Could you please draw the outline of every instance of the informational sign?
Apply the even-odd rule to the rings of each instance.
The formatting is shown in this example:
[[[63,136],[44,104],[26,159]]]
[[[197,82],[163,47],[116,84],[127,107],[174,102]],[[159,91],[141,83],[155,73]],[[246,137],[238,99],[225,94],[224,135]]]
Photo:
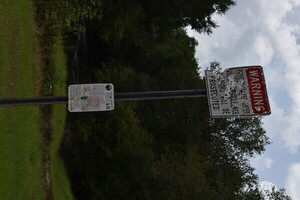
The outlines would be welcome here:
[[[108,83],[105,83],[101,84],[86,84],[74,85],[70,85],[68,89],[68,110],[71,112],[81,112],[104,111],[109,111],[114,109],[114,88],[112,84]]]
[[[212,71],[207,70],[205,74],[207,93],[210,111],[212,117],[230,117],[245,116],[268,115],[271,113],[270,107],[268,99],[263,70],[261,66],[250,66],[248,67],[242,67],[230,68],[221,73],[216,73]]]

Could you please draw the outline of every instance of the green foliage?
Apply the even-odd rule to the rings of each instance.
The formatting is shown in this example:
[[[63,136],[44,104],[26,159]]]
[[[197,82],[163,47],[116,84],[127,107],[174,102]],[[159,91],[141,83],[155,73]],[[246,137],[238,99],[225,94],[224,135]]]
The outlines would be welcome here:
[[[149,26],[156,27],[162,33],[167,31],[171,29],[182,28],[190,25],[194,29],[200,32],[212,33],[212,29],[216,27],[216,23],[211,20],[211,15],[215,13],[224,14],[228,10],[230,6],[234,5],[234,0],[209,0],[201,1],[193,0],[189,1],[173,0],[174,1],[167,0],[163,0],[158,2],[153,0],[148,1],[142,1],[143,8],[145,9],[146,15],[146,19],[149,25]]]
[[[258,187],[258,178],[248,160],[258,154],[262,154],[269,142],[259,118],[239,119],[214,119],[210,118],[206,99],[178,99],[154,101],[116,103],[116,108],[113,112],[68,114],[68,128],[60,151],[68,167],[74,193],[78,199],[202,199],[206,200],[223,199],[262,199],[263,195]],[[184,28],[189,25],[198,31],[210,33],[216,25],[210,18],[213,13],[223,14],[235,3],[231,0],[179,1],[149,1],[135,0],[131,1],[111,0],[102,0],[102,20],[95,18],[86,21],[87,38],[86,51],[78,55],[80,64],[79,69],[81,80],[96,82],[110,82],[114,84],[116,92],[127,92],[186,89],[198,89],[206,87],[204,81],[200,76],[198,64],[195,55],[196,40],[188,36]],[[220,70],[219,62],[214,62],[211,67],[216,71]]]
[[[124,103],[119,105],[113,113],[95,113],[87,114],[81,118],[81,122],[78,130],[73,132],[74,136],[67,141],[69,145],[76,144],[77,149],[63,149],[70,158],[65,158],[69,165],[75,164],[78,167],[71,173],[75,173],[72,179],[76,189],[74,192],[79,196],[90,199],[141,199],[147,183],[149,174],[148,175],[147,167],[153,156],[151,148],[152,138],[149,134],[141,129],[139,122],[133,110],[134,104],[126,104]]]
[[[42,0],[34,0],[34,2],[36,9],[39,14],[37,16],[39,19],[39,25],[43,31],[48,30],[46,31],[51,31],[51,35],[60,35],[64,31],[78,31],[83,29],[84,27],[81,22],[81,20],[88,20],[96,18],[99,19],[101,18],[101,10],[102,0],[83,0],[85,1],[77,0],[56,0],[52,1]]]
[[[132,92],[136,91],[149,90],[151,87],[151,81],[149,75],[145,74],[146,73],[140,72],[141,73],[136,72],[134,68],[128,66],[124,67],[122,64],[115,60],[111,60],[108,62],[103,64],[101,70],[97,70],[95,73],[94,78],[93,78],[96,82],[100,80],[104,82],[114,83],[114,87],[116,88],[116,92]]]
[[[287,195],[286,194],[286,190],[284,188],[276,189],[274,185],[271,189],[272,190],[264,190],[265,196],[268,200],[292,200],[292,198]]]
[[[100,37],[107,42],[115,42],[124,39],[128,34],[132,34],[136,37],[145,36],[144,30],[146,30],[148,37],[152,39],[160,39],[167,38],[174,30],[190,26],[194,29],[200,32],[212,33],[212,29],[216,27],[216,23],[211,20],[211,15],[215,13],[222,14],[226,13],[230,6],[234,5],[234,0],[213,0],[199,1],[195,0],[191,1],[184,1],[178,0],[174,1],[166,0],[158,1],[150,0],[146,1],[142,0],[133,0],[129,1],[115,0],[103,0],[101,5],[102,7],[102,20],[93,20],[93,27],[97,27]]]
[[[144,15],[144,12],[139,4],[135,1],[111,0],[103,0],[103,18],[100,22],[98,21],[94,23],[103,28],[98,29],[100,37],[105,40],[108,41],[120,40],[124,38],[126,33],[128,30],[133,31],[139,31],[141,28],[142,19]]]
[[[205,170],[204,165],[200,164],[204,161],[203,160],[197,151],[197,147],[191,147],[182,154],[182,152],[173,152],[167,149],[163,152],[161,154],[153,164],[151,168],[152,179],[152,183],[150,187],[150,190],[152,194],[152,199],[198,199],[204,197],[208,199],[212,199],[212,191],[209,187],[208,181],[205,176]]]

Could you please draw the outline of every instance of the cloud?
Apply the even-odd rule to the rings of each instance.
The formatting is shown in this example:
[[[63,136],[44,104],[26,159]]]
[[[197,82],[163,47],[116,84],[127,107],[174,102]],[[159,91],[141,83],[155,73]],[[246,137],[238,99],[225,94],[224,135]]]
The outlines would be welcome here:
[[[258,36],[255,40],[254,45],[253,43],[254,50],[257,54],[259,58],[261,65],[265,66],[266,65],[270,63],[273,57],[274,53],[273,47],[270,40],[267,37],[263,36]]]
[[[290,153],[294,153],[298,152],[299,147],[300,143],[300,136],[299,132],[300,130],[300,126],[299,122],[300,120],[299,113],[294,110],[294,108],[293,108],[289,111],[285,112],[284,108],[279,106],[274,97],[273,95],[269,95],[269,99],[271,107],[272,113],[270,116],[263,118],[264,127],[267,131],[268,136],[271,138],[275,138],[275,137],[280,139],[280,143],[283,147],[288,149]],[[292,107],[296,105],[293,101],[292,103],[293,103]]]
[[[241,1],[224,16],[214,15],[213,20],[217,21],[220,27],[216,29],[212,35],[197,34],[189,30],[188,33],[198,39],[197,55],[198,61],[203,70],[208,66],[210,62],[215,60],[220,62],[223,68],[259,64],[263,65],[268,86],[268,90],[272,98],[271,103],[272,115],[264,120],[266,129],[269,136],[281,138],[284,147],[288,148],[292,153],[296,153],[300,145],[300,111],[300,25],[299,16],[300,18],[300,0],[276,0],[276,4],[273,0],[254,0],[252,1]],[[283,99],[279,91],[285,91]],[[288,99],[288,104],[285,100]]]
[[[270,169],[272,165],[274,162],[272,159],[268,158],[267,157],[264,161],[264,167],[268,169]]]
[[[294,199],[296,200],[300,200],[300,192],[299,188],[300,182],[300,163],[296,163],[298,164],[294,164],[289,168],[288,175],[286,182],[286,186],[288,194]]]
[[[273,95],[269,95],[269,99],[272,111],[272,113],[270,116],[263,118],[264,127],[267,131],[269,137],[274,138],[278,138],[281,140],[280,145],[281,143],[283,148],[284,147],[288,148],[290,152],[294,153],[297,152],[298,146],[300,142],[299,139],[300,139],[296,134],[294,137],[294,133],[291,129],[293,123],[292,116],[287,113],[285,113],[284,109],[280,107],[279,106],[275,100],[275,98]]]
[[[260,157],[256,157],[251,160],[252,165],[255,169],[260,170],[272,169],[271,168],[274,162],[273,159],[272,159],[268,157],[262,156],[258,156]]]

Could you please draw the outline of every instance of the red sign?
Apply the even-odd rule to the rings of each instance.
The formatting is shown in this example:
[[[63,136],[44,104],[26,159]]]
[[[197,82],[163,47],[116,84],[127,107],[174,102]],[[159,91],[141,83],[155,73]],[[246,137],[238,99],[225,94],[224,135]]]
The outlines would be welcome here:
[[[254,67],[246,69],[247,78],[251,102],[253,113],[257,114],[261,114],[270,113],[270,108],[268,100],[267,92],[266,91],[265,82],[262,69],[261,67]]]
[[[205,73],[206,86],[210,112],[212,117],[228,117],[245,116],[269,115],[271,112],[269,103],[267,93],[263,71],[262,66],[248,66],[244,67],[227,68],[224,72],[216,73],[212,71],[207,70]]]

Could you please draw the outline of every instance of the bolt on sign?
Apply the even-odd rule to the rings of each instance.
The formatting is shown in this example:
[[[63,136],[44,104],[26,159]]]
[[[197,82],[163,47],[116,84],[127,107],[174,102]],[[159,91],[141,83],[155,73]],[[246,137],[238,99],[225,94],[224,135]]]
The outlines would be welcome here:
[[[112,84],[110,83],[104,83],[102,84],[88,84],[70,85],[68,88],[68,110],[71,112],[82,112],[103,111],[109,111],[114,109],[114,88]]]
[[[249,117],[253,116],[262,115],[269,115],[271,112],[267,94],[263,70],[261,66],[248,66],[246,67],[242,67],[230,68],[221,73],[216,73],[212,71],[208,70],[205,71],[205,77],[206,81],[207,93],[208,100],[211,117],[219,118],[224,117],[236,117],[240,116]]]

